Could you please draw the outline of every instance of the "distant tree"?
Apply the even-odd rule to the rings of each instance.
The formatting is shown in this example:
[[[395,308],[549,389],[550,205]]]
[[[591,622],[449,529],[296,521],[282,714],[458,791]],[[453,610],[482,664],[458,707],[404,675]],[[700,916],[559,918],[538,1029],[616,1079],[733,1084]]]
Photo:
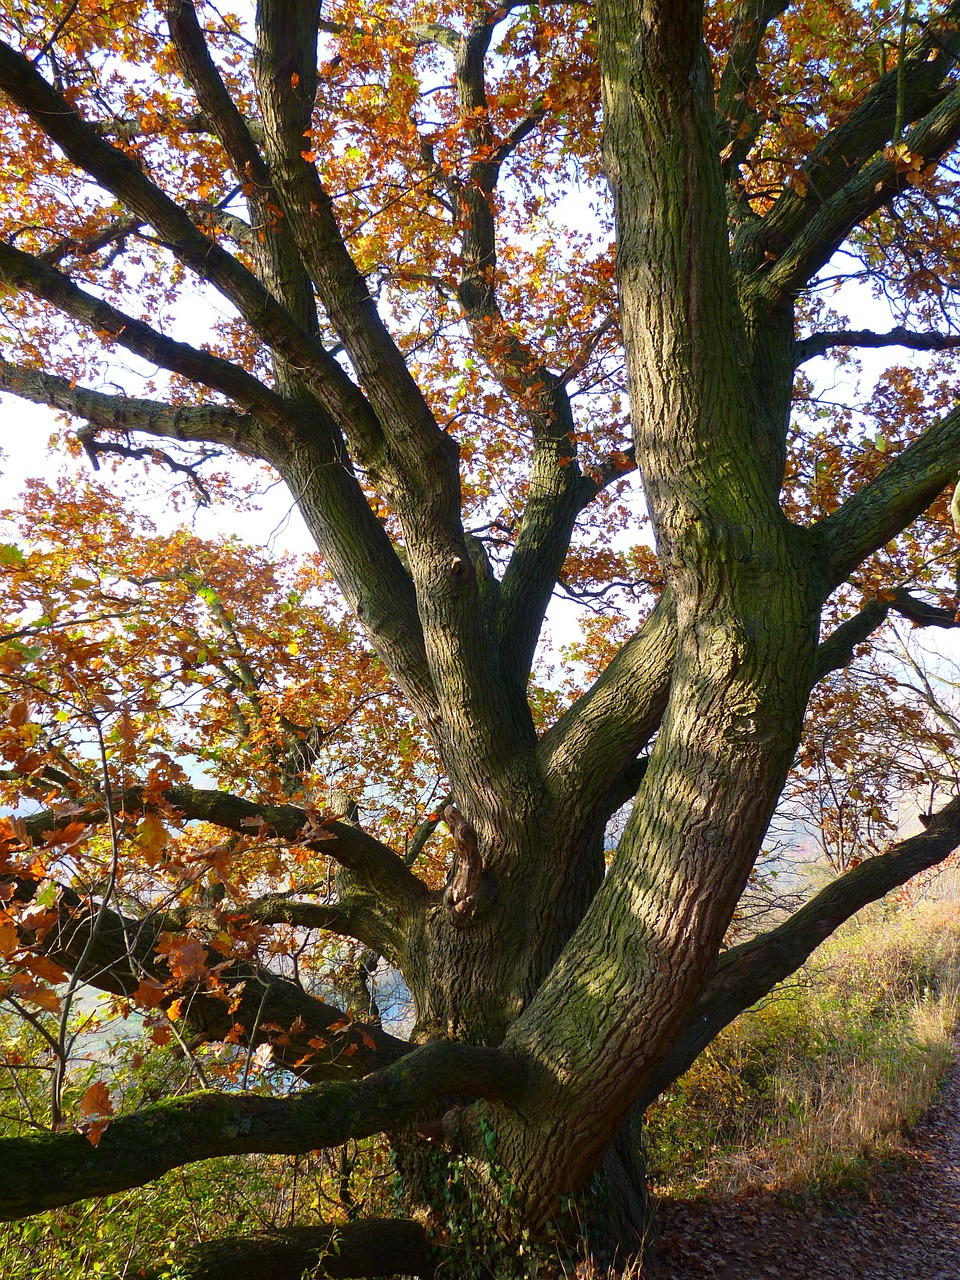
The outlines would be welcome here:
[[[155,536],[103,488],[33,489],[18,533],[0,554],[9,621],[2,633],[4,796],[42,806],[4,828],[3,996],[48,1046],[52,1115],[0,1143],[0,1213],[11,1218],[128,1187],[213,1154],[313,1151],[384,1131],[394,1146],[404,1218],[387,1222],[212,1244],[184,1264],[192,1276],[297,1275],[311,1265],[335,1275],[427,1272],[473,1218],[476,1232],[627,1262],[648,1231],[639,1127],[644,1108],[732,1018],[792,971],[847,917],[960,845],[960,799],[927,816],[925,831],[850,867],[778,928],[720,951],[797,753],[810,692],[897,613],[921,625],[954,625],[956,544],[947,501],[960,469],[960,410],[955,409],[960,3],[601,0],[592,5],[259,0],[252,20],[187,0],[23,0],[0,17],[4,181],[0,207],[1,389],[65,413],[95,466],[133,456],[229,492],[241,482],[204,475],[211,450],[267,463],[287,484],[320,551],[315,567],[279,569],[235,544]],[[66,1008],[82,981],[145,1010],[154,1035],[202,1058],[201,1041],[238,1045],[220,1058],[230,1079],[115,1115],[107,1083],[93,1080],[71,1112]],[[934,352],[925,370],[891,369],[862,415],[827,403],[797,367],[858,345]],[[560,588],[603,609],[577,652],[596,673],[583,690],[531,675],[549,601]],[[850,331],[824,297],[849,275],[864,280],[895,312],[892,332]],[[382,958],[404,976],[415,1012],[409,1040],[378,1023],[371,975]],[[308,1086],[275,1098],[245,1087],[272,1062]],[[631,810],[607,869],[604,826],[629,801]],[[191,757],[213,786],[190,784]]]

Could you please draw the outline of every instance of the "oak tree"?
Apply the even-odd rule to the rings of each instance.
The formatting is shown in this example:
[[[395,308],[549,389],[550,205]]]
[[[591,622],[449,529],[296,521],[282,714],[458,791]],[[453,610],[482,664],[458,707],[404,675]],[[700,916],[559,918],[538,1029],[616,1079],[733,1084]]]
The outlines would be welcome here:
[[[3,996],[40,1038],[54,1078],[45,1120],[0,1142],[0,1213],[12,1218],[141,1184],[210,1155],[310,1151],[385,1132],[394,1150],[404,1216],[211,1243],[184,1264],[192,1276],[429,1273],[452,1233],[439,1185],[471,1183],[456,1209],[513,1244],[540,1234],[558,1250],[629,1262],[648,1234],[640,1124],[644,1110],[727,1023],[792,971],[843,921],[960,845],[960,799],[927,814],[921,834],[897,840],[882,786],[844,812],[874,833],[853,847],[828,824],[839,875],[793,914],[746,941],[723,942],[792,768],[791,796],[822,807],[822,777],[878,747],[844,669],[895,617],[920,626],[954,626],[956,541],[948,503],[960,469],[960,411],[955,406],[960,20],[958,0],[474,2],[264,0],[234,15],[192,0],[21,0],[0,16],[2,391],[60,411],[97,468],[140,459],[245,503],[244,483],[210,461],[234,454],[283,478],[318,548],[316,561],[278,566],[233,542],[156,533],[111,488],[77,480],[33,485],[0,557],[6,617],[0,639],[4,799],[35,806],[3,827]],[[71,1101],[68,1012],[80,983],[99,987],[196,1062],[206,1087],[118,1112],[102,1079]],[[891,366],[860,413],[821,394],[807,362],[885,346],[930,353],[925,363]],[[558,590],[596,606],[567,682],[534,669],[548,607]],[[950,750],[952,726],[908,710],[882,670],[870,705],[925,743],[896,785],[914,788]],[[854,276],[886,300],[894,325],[854,330],[831,305],[832,288]],[[403,975],[414,1009],[408,1037],[384,1030],[370,982],[382,962]],[[301,1085],[275,1097],[247,1085],[271,1063]],[[202,1045],[227,1045],[219,1076],[203,1074]],[[626,803],[630,814],[608,859],[603,831]]]

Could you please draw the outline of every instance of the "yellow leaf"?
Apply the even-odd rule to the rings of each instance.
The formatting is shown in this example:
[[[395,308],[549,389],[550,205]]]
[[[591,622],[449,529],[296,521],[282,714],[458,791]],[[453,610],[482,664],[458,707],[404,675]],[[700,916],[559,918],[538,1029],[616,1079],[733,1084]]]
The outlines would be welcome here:
[[[162,821],[157,815],[148,813],[144,815],[138,827],[137,842],[144,852],[148,865],[155,866],[168,842],[168,833]]]

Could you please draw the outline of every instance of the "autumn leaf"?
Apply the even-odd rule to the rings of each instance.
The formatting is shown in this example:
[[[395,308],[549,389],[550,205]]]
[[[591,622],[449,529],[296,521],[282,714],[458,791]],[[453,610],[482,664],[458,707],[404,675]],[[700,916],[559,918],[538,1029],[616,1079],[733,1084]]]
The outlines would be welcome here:
[[[140,1007],[148,1009],[158,1007],[166,997],[166,989],[163,984],[149,978],[142,978],[133,994],[133,999]]]
[[[90,832],[91,828],[83,822],[73,821],[64,827],[53,831],[47,835],[44,844],[43,848],[56,848],[62,846],[73,846],[77,844]]]
[[[80,1101],[80,1110],[82,1115],[89,1118],[89,1122],[83,1125],[81,1131],[94,1148],[98,1146],[114,1112],[113,1104],[107,1087],[104,1082],[98,1081],[87,1089]]]
[[[168,832],[162,820],[156,814],[146,813],[138,824],[137,833],[137,843],[144,852],[145,861],[151,866],[156,866],[168,842]]]
[[[82,1131],[84,1136],[94,1147],[98,1147],[103,1134],[109,1126],[110,1121],[106,1119],[92,1122],[84,1126]]]
[[[53,983],[61,983],[66,980],[67,974],[65,970],[46,956],[28,954],[23,961],[24,968],[36,977],[46,982]]]
[[[0,956],[9,956],[19,948],[19,936],[17,924],[5,913],[0,916]]]
[[[165,957],[167,964],[174,979],[180,983],[202,981],[210,975],[206,962],[209,953],[196,938],[187,934],[177,935],[165,932],[160,934],[160,939],[156,947],[156,954]]]
[[[90,1086],[85,1092],[80,1101],[80,1111],[85,1116],[104,1116],[113,1115],[114,1109],[108,1088],[103,1081],[98,1081]]]
[[[251,1063],[258,1071],[266,1071],[273,1063],[273,1046],[268,1043],[263,1043],[256,1048],[251,1058]]]

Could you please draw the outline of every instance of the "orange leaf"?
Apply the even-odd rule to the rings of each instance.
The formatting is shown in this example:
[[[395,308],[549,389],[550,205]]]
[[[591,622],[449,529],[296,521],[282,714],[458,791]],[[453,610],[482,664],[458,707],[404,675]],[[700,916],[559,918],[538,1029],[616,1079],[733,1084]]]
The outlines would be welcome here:
[[[164,931],[160,937],[156,950],[156,954],[166,956],[171,973],[178,982],[201,981],[210,976],[206,961],[209,953],[198,940],[188,935],[177,936]]]
[[[109,1126],[110,1120],[103,1119],[85,1126],[83,1132],[85,1137],[94,1147],[98,1146],[104,1131]]]
[[[56,983],[63,982],[66,978],[66,973],[60,966],[45,956],[28,956],[24,962],[25,967],[35,976],[45,981]]]
[[[151,1008],[159,1006],[163,1000],[166,993],[165,986],[151,979],[142,979],[133,995],[134,1001],[142,1007]]]
[[[87,824],[77,821],[73,821],[66,826],[49,834],[46,838],[44,847],[50,848],[62,845],[68,846],[76,844],[89,830]]]
[[[18,948],[19,944],[18,930],[14,921],[4,914],[0,919],[0,956],[8,956]]]
[[[114,1109],[107,1086],[104,1082],[98,1081],[89,1087],[84,1094],[80,1102],[81,1113],[85,1116],[108,1116],[113,1114]]]

